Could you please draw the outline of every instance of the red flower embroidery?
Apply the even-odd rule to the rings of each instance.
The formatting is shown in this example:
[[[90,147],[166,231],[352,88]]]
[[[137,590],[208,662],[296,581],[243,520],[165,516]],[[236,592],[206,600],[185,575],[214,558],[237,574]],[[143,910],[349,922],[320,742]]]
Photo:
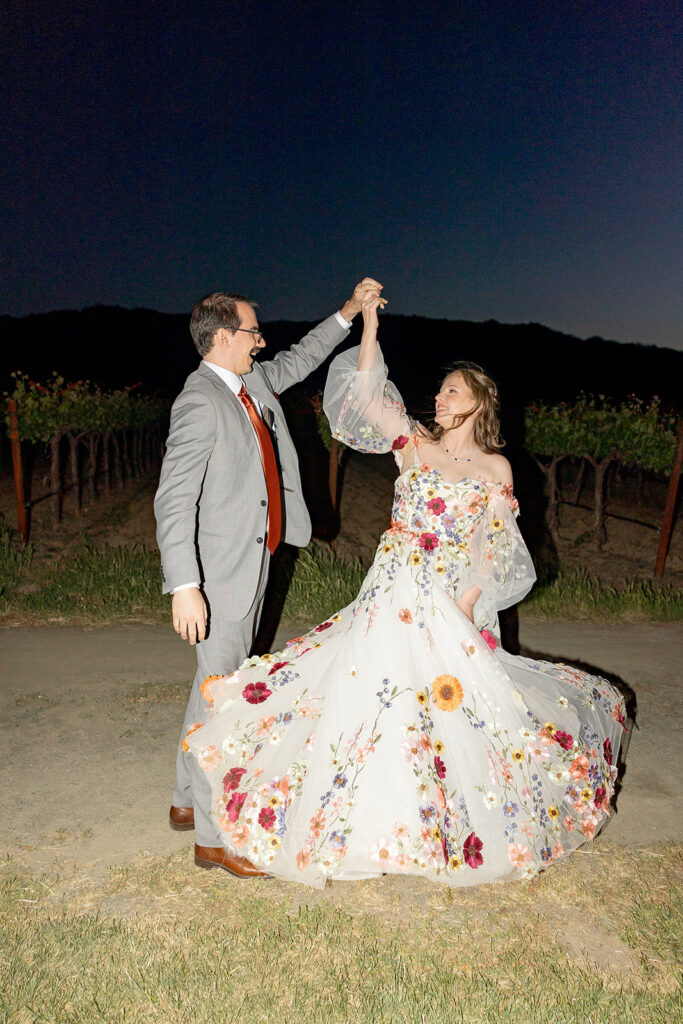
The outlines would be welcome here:
[[[248,684],[242,692],[242,695],[247,702],[251,704],[259,704],[265,701],[271,695],[272,691],[262,682]]]
[[[565,731],[556,730],[553,737],[563,749],[568,750],[572,749],[573,743],[573,737]]]
[[[596,807],[600,807],[605,799],[606,795],[606,791],[605,787],[598,787],[595,792],[594,797],[594,802]]]
[[[470,867],[475,869],[483,864],[483,856],[481,852],[483,844],[473,831],[466,839],[463,846],[463,856],[465,861]]]
[[[323,623],[316,626],[314,632],[320,632],[332,626],[332,621],[328,621]]]
[[[440,516],[442,513],[446,511],[446,505],[443,499],[439,497],[431,499],[427,503],[427,508],[432,514]]]
[[[240,815],[242,808],[247,796],[247,793],[239,793],[235,792],[230,798],[226,805],[226,811],[228,818],[231,822],[236,822]]]
[[[271,831],[276,822],[276,815],[273,809],[268,807],[263,807],[259,813],[258,822],[266,831]]]
[[[409,438],[404,435],[399,435],[393,442],[391,448],[392,451],[402,450],[408,442]]]
[[[421,534],[419,541],[419,544],[424,550],[429,551],[435,550],[439,545],[438,537],[433,533],[426,532]]]
[[[236,790],[238,787],[242,776],[246,773],[246,769],[242,767],[232,767],[226,774],[223,779],[224,792],[227,793]]]
[[[446,774],[446,769],[445,765],[443,761],[440,757],[436,756],[434,759],[434,765],[438,779],[443,779]]]
[[[604,758],[608,765],[612,766],[612,757],[613,759],[611,742],[608,737],[603,744],[603,750]]]
[[[284,662],[278,662],[273,665],[268,674],[271,675],[280,669],[287,666],[290,663],[282,661]]]

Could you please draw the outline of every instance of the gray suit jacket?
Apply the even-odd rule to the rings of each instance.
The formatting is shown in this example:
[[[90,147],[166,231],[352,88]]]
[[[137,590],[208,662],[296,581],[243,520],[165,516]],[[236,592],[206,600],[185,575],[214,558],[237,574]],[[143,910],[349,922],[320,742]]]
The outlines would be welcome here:
[[[267,492],[257,439],[240,401],[212,369],[202,363],[188,378],[172,408],[170,428],[155,504],[164,593],[197,579],[207,586],[214,602],[214,613],[234,622],[244,617],[251,607],[262,570],[267,526]],[[348,334],[333,315],[315,328],[298,343],[263,363],[254,362],[252,372],[244,378],[248,392],[262,402],[264,418],[271,428],[280,468],[283,516],[283,541],[303,547],[311,540],[311,522],[303,497],[296,452],[277,395],[302,380],[320,364]]]

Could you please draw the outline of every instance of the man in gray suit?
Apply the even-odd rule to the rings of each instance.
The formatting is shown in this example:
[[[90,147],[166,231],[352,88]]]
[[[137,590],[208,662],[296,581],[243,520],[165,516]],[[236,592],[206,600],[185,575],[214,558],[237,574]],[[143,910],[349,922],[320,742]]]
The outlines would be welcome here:
[[[227,674],[237,668],[250,653],[261,613],[271,555],[280,540],[302,547],[310,541],[311,524],[302,493],[296,452],[277,396],[312,372],[348,334],[351,320],[361,309],[362,300],[383,287],[371,278],[364,278],[341,310],[318,325],[301,341],[268,361],[256,364],[253,359],[265,345],[252,302],[243,296],[214,293],[196,303],[189,328],[202,362],[190,376],[172,408],[170,430],[155,503],[164,593],[171,593],[173,625],[181,637],[196,645],[198,665],[182,730],[176,768],[176,783],[170,815],[171,828],[196,830],[195,863],[203,867],[220,866],[240,878],[261,874],[247,860],[224,848],[209,815],[210,792],[206,776],[189,753],[182,749],[182,741],[193,724],[205,721],[206,707],[200,688],[207,676]]]

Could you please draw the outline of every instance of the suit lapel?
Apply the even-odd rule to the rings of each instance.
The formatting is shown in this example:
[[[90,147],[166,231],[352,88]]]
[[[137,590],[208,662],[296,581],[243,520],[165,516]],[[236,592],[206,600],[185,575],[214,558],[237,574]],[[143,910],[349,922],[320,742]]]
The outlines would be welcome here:
[[[263,380],[261,375],[251,372],[245,381],[245,386],[249,394],[258,399],[262,407],[262,413],[264,421],[272,431],[274,423],[274,411],[268,403],[273,401],[273,394]],[[202,361],[199,366],[197,372],[208,380],[224,394],[243,411],[242,404],[240,400],[222,378]]]

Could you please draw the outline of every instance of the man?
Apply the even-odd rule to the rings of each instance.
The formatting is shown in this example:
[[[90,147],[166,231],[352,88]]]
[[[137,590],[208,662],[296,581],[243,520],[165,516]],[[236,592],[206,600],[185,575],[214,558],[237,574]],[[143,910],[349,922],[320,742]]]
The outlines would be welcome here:
[[[181,734],[170,820],[171,827],[181,830],[196,828],[195,863],[203,867],[220,866],[240,878],[261,874],[246,859],[226,850],[209,816],[210,790],[204,773],[181,744],[192,724],[204,721],[206,705],[199,689],[208,675],[224,675],[236,669],[249,654],[259,622],[271,556],[280,540],[302,547],[310,541],[311,523],[303,498],[296,452],[277,396],[312,372],[346,336],[363,300],[383,287],[376,281],[365,277],[340,311],[318,325],[303,340],[264,363],[254,363],[255,355],[265,347],[253,304],[243,296],[214,293],[199,301],[192,312],[190,330],[202,360],[172,407],[169,437],[155,503],[164,592],[171,593],[174,630],[196,647],[198,665]]]

